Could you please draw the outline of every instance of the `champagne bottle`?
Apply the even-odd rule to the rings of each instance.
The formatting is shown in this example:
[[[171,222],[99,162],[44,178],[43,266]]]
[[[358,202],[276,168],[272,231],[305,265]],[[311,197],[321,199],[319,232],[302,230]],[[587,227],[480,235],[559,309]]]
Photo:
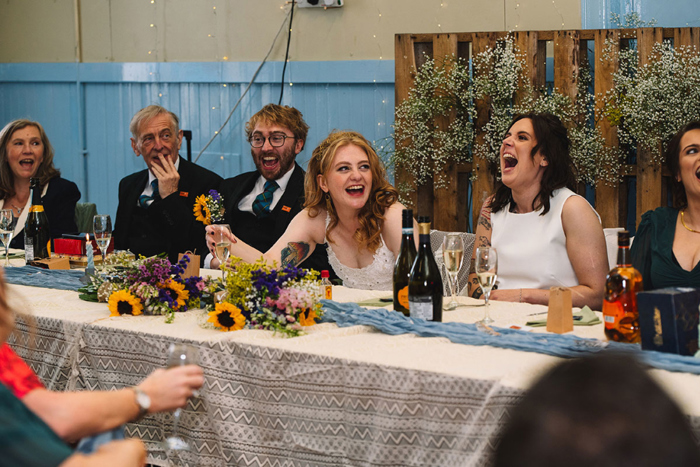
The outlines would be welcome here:
[[[402,313],[406,316],[409,316],[409,309],[408,288],[410,277],[411,269],[415,260],[416,252],[413,230],[413,212],[409,209],[404,209],[402,215],[402,238],[400,251],[395,264],[393,276],[393,306],[394,310]]]
[[[442,321],[443,285],[440,272],[432,252],[430,241],[430,218],[420,216],[418,220],[419,228],[419,247],[417,255],[412,266],[408,288],[410,317],[432,321]]]
[[[606,277],[605,294],[602,311],[604,318],[606,337],[610,340],[628,343],[635,343],[640,342],[641,338],[639,326],[639,318],[636,297],[637,292],[642,291],[642,276],[631,264],[629,231],[618,232],[618,248],[617,267],[613,268]]]
[[[31,200],[31,205],[29,209],[24,230],[25,258],[27,262],[50,257],[49,247],[50,237],[49,223],[41,200],[41,187],[37,178],[30,178]]]

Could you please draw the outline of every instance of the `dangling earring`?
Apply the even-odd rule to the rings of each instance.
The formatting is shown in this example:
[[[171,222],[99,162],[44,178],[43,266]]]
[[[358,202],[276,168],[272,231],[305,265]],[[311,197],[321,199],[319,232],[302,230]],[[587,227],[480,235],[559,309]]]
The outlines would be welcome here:
[[[327,212],[332,213],[333,211],[333,204],[330,196],[329,193],[325,193],[325,197],[326,205]]]

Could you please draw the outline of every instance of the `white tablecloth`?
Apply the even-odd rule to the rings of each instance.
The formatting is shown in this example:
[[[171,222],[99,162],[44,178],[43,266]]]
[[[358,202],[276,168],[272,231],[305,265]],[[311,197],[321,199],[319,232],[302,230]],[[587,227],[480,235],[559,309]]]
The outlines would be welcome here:
[[[10,285],[12,306],[34,319],[19,319],[19,333],[10,341],[51,389],[113,389],[135,384],[154,369],[164,365],[167,346],[174,341],[192,341],[200,347],[200,362],[207,378],[201,396],[191,401],[182,419],[182,431],[195,447],[195,451],[168,460],[196,465],[423,465],[486,465],[498,433],[523,391],[560,359],[546,355],[494,348],[454,344],[443,338],[421,338],[413,335],[387,336],[365,326],[342,328],[327,323],[308,328],[308,335],[287,339],[266,331],[245,330],[225,333],[201,327],[207,316],[200,310],[177,314],[174,324],[165,324],[162,316],[110,317],[106,305],[79,300],[75,292]],[[652,369],[651,373],[675,397],[700,435],[700,376]],[[158,414],[128,426],[128,435],[142,437],[149,448],[150,462],[166,466],[167,454],[156,445],[173,425],[169,414]],[[491,311],[496,326],[521,325],[534,318],[544,318],[545,306],[492,302]],[[472,306],[444,313],[444,322],[475,322],[483,316],[484,307]],[[334,287],[335,301],[355,301],[391,294]],[[576,335],[604,339],[602,325],[574,327]],[[460,296],[460,302],[473,305],[481,302]],[[532,332],[545,332],[544,328],[535,328]]]

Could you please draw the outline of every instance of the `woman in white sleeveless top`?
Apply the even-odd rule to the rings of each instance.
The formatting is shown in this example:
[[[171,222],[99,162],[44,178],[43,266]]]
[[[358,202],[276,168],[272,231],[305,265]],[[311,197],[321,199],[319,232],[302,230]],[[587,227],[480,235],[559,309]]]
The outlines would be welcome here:
[[[516,117],[505,137],[500,150],[501,181],[497,185],[496,193],[484,203],[476,232],[478,246],[494,246],[498,252],[498,289],[491,293],[490,299],[548,304],[550,286],[562,286],[571,288],[573,305],[580,307],[586,305],[595,309],[601,309],[608,264],[603,230],[598,215],[588,202],[570,189],[576,182],[573,163],[569,153],[570,144],[566,129],[558,118],[550,114],[529,114]],[[469,296],[478,297],[482,294],[475,274],[471,274],[469,284]]]
[[[299,266],[318,244],[328,243],[329,262],[346,287],[379,290],[392,290],[393,267],[400,248],[403,205],[397,202],[398,194],[395,188],[388,182],[384,168],[375,151],[363,136],[356,132],[345,131],[331,133],[313,152],[305,179],[305,207],[292,221],[283,236],[264,254],[232,236],[231,255],[252,263],[262,256],[268,261]],[[211,251],[214,246],[209,235],[207,242]],[[207,233],[212,232],[213,226],[208,226]]]

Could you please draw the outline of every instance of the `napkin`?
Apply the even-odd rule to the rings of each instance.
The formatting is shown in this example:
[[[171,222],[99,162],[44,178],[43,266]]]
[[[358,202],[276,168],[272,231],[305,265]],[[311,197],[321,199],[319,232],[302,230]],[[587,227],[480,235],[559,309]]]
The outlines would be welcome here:
[[[366,307],[368,306],[373,307],[385,307],[389,305],[393,305],[393,295],[388,297],[379,297],[358,302],[356,302],[359,306]]]
[[[588,306],[584,306],[580,312],[573,312],[574,320],[572,324],[582,326],[589,326],[599,324],[603,322],[600,319]],[[546,316],[544,319],[536,320],[527,322],[526,325],[532,327],[541,327],[546,326],[547,322]]]

